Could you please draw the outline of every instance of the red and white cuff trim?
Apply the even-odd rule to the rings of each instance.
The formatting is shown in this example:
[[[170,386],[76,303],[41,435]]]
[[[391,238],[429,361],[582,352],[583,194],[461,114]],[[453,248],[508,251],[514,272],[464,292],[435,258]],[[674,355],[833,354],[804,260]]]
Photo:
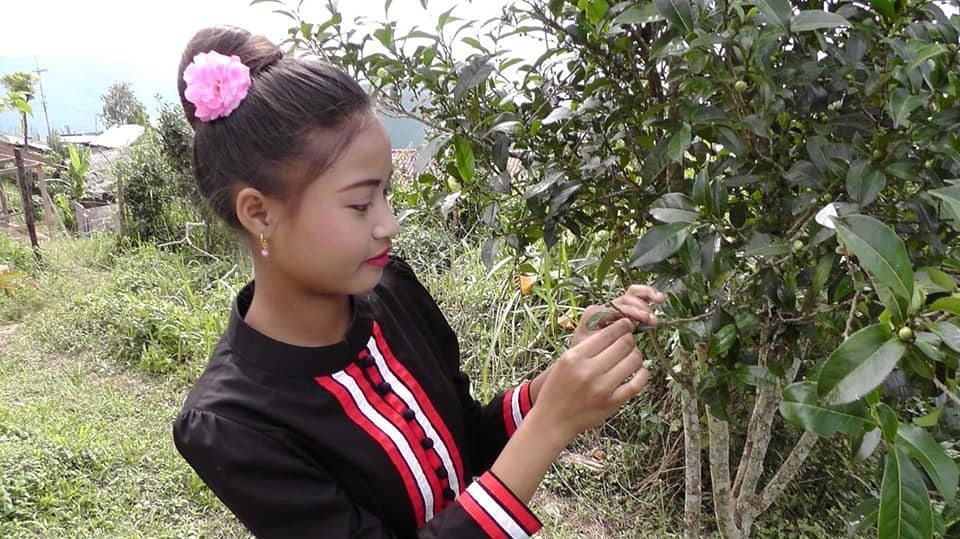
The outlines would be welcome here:
[[[457,501],[471,517],[491,539],[527,539],[542,528],[542,524],[526,505],[517,498],[492,472],[487,471],[470,485]]]
[[[502,403],[503,409],[503,417],[506,430],[508,436],[512,436],[532,407],[532,401],[530,393],[530,386],[531,382],[527,381],[516,387],[509,390],[504,394]]]

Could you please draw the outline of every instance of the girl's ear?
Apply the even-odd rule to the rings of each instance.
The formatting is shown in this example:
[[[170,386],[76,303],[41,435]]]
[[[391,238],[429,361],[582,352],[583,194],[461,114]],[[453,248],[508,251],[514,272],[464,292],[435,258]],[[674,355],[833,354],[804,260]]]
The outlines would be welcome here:
[[[262,235],[269,236],[273,225],[277,220],[276,212],[278,208],[274,201],[265,196],[257,189],[250,187],[245,187],[238,192],[235,203],[235,209],[238,220],[247,232],[254,237]]]

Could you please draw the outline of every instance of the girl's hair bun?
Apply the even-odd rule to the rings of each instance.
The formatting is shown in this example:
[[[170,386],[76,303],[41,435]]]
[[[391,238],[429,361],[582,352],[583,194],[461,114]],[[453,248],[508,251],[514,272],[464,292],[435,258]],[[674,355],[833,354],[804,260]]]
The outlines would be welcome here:
[[[189,42],[182,56],[178,72],[178,90],[185,116],[195,130],[199,121],[195,116],[195,106],[184,97],[186,86],[183,76],[184,71],[198,53],[214,51],[227,56],[235,55],[239,57],[242,63],[249,68],[251,78],[255,80],[258,74],[267,70],[283,58],[283,53],[278,47],[265,37],[252,34],[244,29],[228,26],[220,26],[200,29]]]

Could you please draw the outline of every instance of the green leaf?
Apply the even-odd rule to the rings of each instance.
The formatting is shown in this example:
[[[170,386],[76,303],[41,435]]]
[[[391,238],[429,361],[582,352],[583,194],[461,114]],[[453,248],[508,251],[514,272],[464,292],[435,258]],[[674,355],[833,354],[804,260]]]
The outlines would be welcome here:
[[[711,211],[714,216],[719,217],[725,215],[728,205],[728,193],[725,182],[721,177],[713,179],[710,183]]]
[[[30,116],[33,116],[33,112],[32,107],[27,101],[21,100],[15,100],[15,105],[21,112],[25,113]]]
[[[748,365],[738,364],[735,371],[735,375],[738,380],[745,385],[756,386],[772,386],[777,382],[778,378],[766,368],[756,365]]]
[[[709,191],[709,178],[707,168],[703,167],[697,174],[694,180],[692,195],[692,199],[695,204],[705,209],[708,213],[712,213],[711,209],[712,198]]]
[[[916,177],[916,172],[913,165],[909,162],[905,161],[900,161],[887,166],[884,170],[885,173],[907,181],[913,181]]]
[[[896,413],[886,404],[881,402],[875,405],[873,409],[882,434],[885,441],[892,444],[895,440],[898,431],[899,423]]]
[[[855,401],[879,385],[894,368],[906,349],[906,345],[894,336],[888,327],[882,324],[875,324],[859,330],[842,343],[830,356],[821,369],[818,381],[818,389],[825,402],[829,404],[842,404]]]
[[[921,267],[916,270],[915,275],[918,286],[924,290],[927,294],[950,293],[956,290],[958,285],[955,279],[938,268],[930,267]]]
[[[466,182],[473,179],[475,171],[475,159],[473,150],[469,140],[459,134],[454,136],[454,146],[456,162],[456,166],[462,180]]]
[[[943,353],[940,349],[942,341],[939,336],[931,332],[917,331],[915,334],[914,346],[925,356],[935,361],[943,362]]]
[[[945,500],[955,503],[960,473],[955,462],[949,457],[944,449],[934,438],[930,433],[914,425],[900,423],[897,434],[897,445],[906,449],[907,454],[921,465]]]
[[[937,407],[927,414],[923,416],[913,419],[913,423],[919,427],[931,428],[937,425],[944,409],[941,407]]]
[[[879,506],[879,500],[875,498],[870,498],[857,505],[851,512],[847,519],[848,537],[854,537],[876,524],[877,517]]]
[[[495,166],[501,171],[507,171],[509,163],[509,152],[511,144],[511,139],[509,135],[502,133],[497,138],[491,150],[491,156]]]
[[[881,428],[874,428],[864,434],[856,449],[856,457],[861,460],[865,460],[871,456],[875,451],[881,439]]]
[[[589,330],[594,330],[602,321],[615,318],[619,316],[618,311],[608,310],[603,310],[596,312],[589,317],[586,323],[586,328]]]
[[[808,293],[815,296],[821,291],[828,281],[831,275],[836,260],[836,256],[832,254],[828,254],[819,261],[815,271],[811,286]]]
[[[597,283],[602,283],[606,275],[617,260],[626,250],[626,246],[618,246],[609,250],[597,266],[596,275],[596,279]]]
[[[929,194],[941,200],[941,201],[952,209],[953,215],[960,216],[960,185],[954,185],[949,187],[928,191]],[[954,223],[956,224],[955,228],[960,229],[960,223]],[[945,212],[941,211],[942,216]]]
[[[909,94],[904,88],[899,87],[891,93],[888,105],[888,112],[892,119],[894,124],[894,128],[904,127],[908,125],[910,116],[912,112],[923,105],[924,99],[922,96]]]
[[[386,48],[390,48],[393,43],[394,29],[394,24],[390,24],[386,26],[378,29],[373,32],[374,35],[382,45]]]
[[[885,178],[868,160],[861,160],[852,164],[848,170],[846,178],[846,185],[847,191],[851,198],[858,203],[861,207],[865,207],[875,200],[878,194],[882,191],[885,186]]]
[[[781,415],[787,420],[821,436],[830,436],[836,433],[854,434],[865,429],[873,428],[874,423],[872,419],[868,418],[866,408],[862,403],[838,406],[829,406],[817,402],[817,383],[810,381],[791,384],[784,390],[780,408]]]
[[[608,3],[604,0],[580,0],[578,7],[585,10],[588,20],[595,25],[604,17],[609,9]]]
[[[681,163],[685,152],[690,146],[692,138],[691,128],[688,124],[684,124],[679,131],[672,136],[668,147],[668,153],[671,159],[672,160],[677,163]]]
[[[548,125],[570,118],[573,114],[569,108],[561,105],[553,109],[547,117],[542,120],[542,125]]]
[[[842,16],[832,13],[820,10],[803,10],[796,14],[792,19],[790,25],[790,30],[794,32],[800,32],[816,30],[837,28],[842,26],[847,27],[851,26],[850,22]]]
[[[440,148],[446,145],[450,139],[449,135],[440,135],[428,142],[417,150],[414,161],[414,167],[412,175],[415,178],[421,174],[433,160]]]
[[[637,5],[631,6],[618,15],[612,22],[614,25],[629,24],[643,24],[665,20],[667,18],[657,10],[656,6],[651,3],[643,6]]]
[[[829,160],[825,151],[826,147],[830,144],[824,136],[812,136],[808,138],[806,146],[808,155],[810,160],[821,174],[828,174],[837,167]]]
[[[733,324],[728,324],[712,335],[709,342],[707,353],[709,357],[718,358],[723,357],[737,341],[737,327]]]
[[[944,297],[937,300],[932,303],[929,308],[934,311],[941,311],[957,315],[960,315],[960,295],[953,295],[955,296]]]
[[[890,0],[870,0],[870,3],[878,13],[887,18],[891,19],[895,17],[894,3]]]
[[[772,25],[784,31],[787,24],[791,19],[792,10],[791,6],[787,0],[755,0],[753,3],[764,15],[768,22]]]
[[[483,83],[490,75],[494,70],[494,66],[488,62],[485,58],[479,57],[462,69],[458,76],[456,85],[453,93],[454,99],[459,99],[464,96],[467,92]]]
[[[925,43],[917,48],[914,56],[907,69],[911,71],[918,68],[928,60],[948,53],[949,49],[945,45],[938,43]]]
[[[440,15],[438,18],[437,28],[441,29],[449,23],[461,20],[460,18],[450,15],[456,6],[449,9]],[[423,5],[424,9],[426,9],[426,0],[421,0]]]
[[[931,324],[927,324],[927,328],[938,336],[947,347],[956,352],[960,353],[960,328],[949,322],[943,321]]]
[[[497,258],[499,247],[499,238],[493,237],[486,240],[481,250],[481,260],[483,264],[488,270],[492,268]]]
[[[900,325],[906,320],[913,295],[914,277],[912,268],[903,242],[890,227],[871,217],[860,215],[852,215],[836,220],[838,237],[857,257],[860,265],[875,279],[880,299],[891,313],[895,324]]]
[[[653,0],[654,5],[661,14],[666,17],[672,26],[681,28],[685,33],[689,33],[693,32],[693,20],[692,7],[689,0]]]
[[[658,140],[654,148],[646,156],[640,169],[641,178],[645,180],[653,180],[658,176],[666,169],[670,162],[667,150],[670,140],[664,137]]]
[[[671,208],[651,208],[649,212],[654,219],[666,223],[697,223],[698,215],[696,212],[687,210]]]
[[[933,516],[927,491],[919,472],[902,449],[896,446],[888,448],[881,486],[880,499],[880,506],[878,514],[878,539],[928,539],[932,536]]]
[[[686,223],[673,223],[651,227],[637,242],[632,252],[630,267],[635,268],[642,268],[663,261],[678,251],[683,244],[690,232],[690,225]]]

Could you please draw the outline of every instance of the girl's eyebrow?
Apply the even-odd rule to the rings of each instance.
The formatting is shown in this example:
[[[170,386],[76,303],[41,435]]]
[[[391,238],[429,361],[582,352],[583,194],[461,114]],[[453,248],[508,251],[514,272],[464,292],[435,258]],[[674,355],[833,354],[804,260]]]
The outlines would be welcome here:
[[[358,188],[379,185],[383,180],[375,178],[370,178],[357,181],[338,190],[338,193]],[[394,172],[394,168],[391,168],[387,176],[386,182],[389,187],[392,182],[392,176]]]
[[[377,186],[383,181],[379,179],[370,178],[372,179],[367,179],[361,180],[342,188],[337,191],[342,192],[358,188],[372,186]]]

